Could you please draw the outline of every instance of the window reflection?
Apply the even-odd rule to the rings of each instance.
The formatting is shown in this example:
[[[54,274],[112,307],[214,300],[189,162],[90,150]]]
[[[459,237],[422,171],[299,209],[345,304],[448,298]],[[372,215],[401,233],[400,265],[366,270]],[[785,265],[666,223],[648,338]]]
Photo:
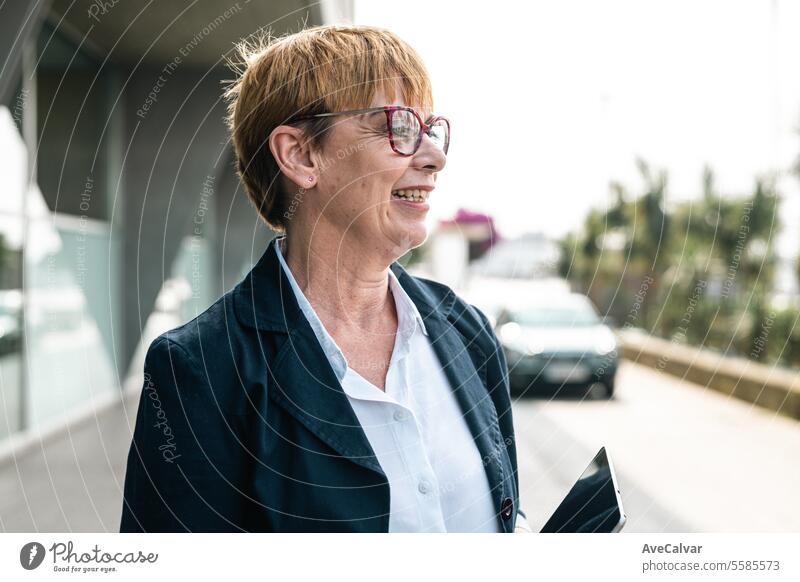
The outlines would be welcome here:
[[[0,440],[21,429],[22,397],[21,353],[22,347],[22,281],[23,195],[27,180],[27,152],[19,132],[19,122],[9,108],[0,106],[0,150],[4,154],[0,159],[0,219]]]

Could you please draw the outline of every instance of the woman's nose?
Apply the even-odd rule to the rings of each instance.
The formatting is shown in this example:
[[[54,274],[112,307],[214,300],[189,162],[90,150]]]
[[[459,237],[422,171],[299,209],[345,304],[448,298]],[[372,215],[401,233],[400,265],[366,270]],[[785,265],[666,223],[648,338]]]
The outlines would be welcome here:
[[[436,145],[427,134],[423,134],[423,138],[417,151],[414,156],[415,165],[430,171],[439,172],[445,167],[447,157],[442,148]]]

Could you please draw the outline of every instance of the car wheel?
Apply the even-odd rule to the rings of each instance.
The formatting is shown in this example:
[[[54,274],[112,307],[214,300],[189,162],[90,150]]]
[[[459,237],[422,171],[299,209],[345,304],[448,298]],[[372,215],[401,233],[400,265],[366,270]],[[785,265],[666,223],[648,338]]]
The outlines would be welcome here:
[[[600,382],[596,382],[588,385],[588,395],[594,400],[607,400],[612,398],[614,393],[614,387],[613,383]]]
[[[614,380],[612,379],[602,383],[605,391],[604,399],[612,399],[614,395]]]

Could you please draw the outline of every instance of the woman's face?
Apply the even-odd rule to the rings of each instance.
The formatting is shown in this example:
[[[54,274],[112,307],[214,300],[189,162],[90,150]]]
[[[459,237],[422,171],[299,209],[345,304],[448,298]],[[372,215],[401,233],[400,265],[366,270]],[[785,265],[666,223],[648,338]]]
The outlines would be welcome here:
[[[360,247],[393,261],[426,240],[427,232],[425,221],[435,184],[437,173],[445,167],[446,154],[425,135],[416,153],[410,157],[394,153],[387,136],[385,112],[367,114],[333,117],[333,125],[321,150],[317,152],[319,172],[316,189],[321,196],[314,196],[315,204],[323,204],[317,210],[321,221],[333,226],[342,236],[355,242]],[[397,99],[390,104],[383,91],[378,91],[369,107],[389,105],[409,105],[415,108],[423,120],[427,120],[432,113]],[[422,190],[424,199],[417,202],[397,195],[397,191]]]

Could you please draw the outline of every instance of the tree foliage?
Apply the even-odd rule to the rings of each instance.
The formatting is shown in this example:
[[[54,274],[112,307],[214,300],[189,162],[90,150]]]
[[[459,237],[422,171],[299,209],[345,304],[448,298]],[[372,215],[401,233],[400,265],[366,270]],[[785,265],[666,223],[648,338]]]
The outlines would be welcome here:
[[[684,201],[668,203],[668,172],[652,168],[642,159],[636,161],[641,181],[634,190],[619,182],[609,184],[609,208],[590,210],[579,233],[571,233],[561,241],[560,273],[576,287],[589,295],[604,312],[612,316],[624,327],[639,327],[663,337],[760,359],[773,357],[790,364],[798,363],[800,348],[785,349],[780,353],[765,346],[764,322],[772,316],[774,329],[785,326],[788,315],[770,308],[769,300],[776,269],[775,241],[779,225],[778,212],[780,199],[771,178],[756,178],[752,192],[746,195],[724,195],[718,191],[712,169],[704,168],[698,195]],[[783,343],[797,334],[781,328],[782,337],[770,332],[772,344]]]

